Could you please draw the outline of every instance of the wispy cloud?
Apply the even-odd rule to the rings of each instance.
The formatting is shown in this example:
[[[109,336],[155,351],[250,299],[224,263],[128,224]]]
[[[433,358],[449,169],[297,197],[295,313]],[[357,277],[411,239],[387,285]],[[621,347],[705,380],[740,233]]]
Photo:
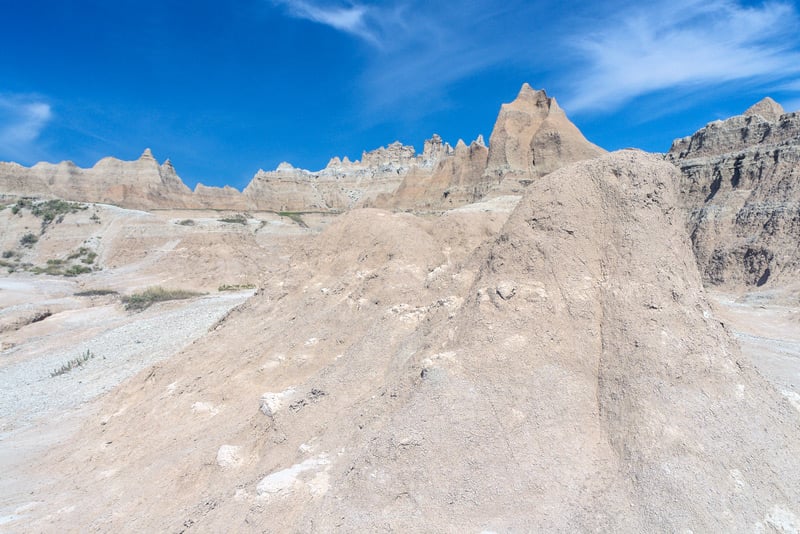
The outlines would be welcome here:
[[[299,0],[273,0],[274,4],[283,6],[291,16],[319,23],[353,35],[378,46],[380,41],[375,29],[370,27],[367,18],[372,8],[363,5],[351,4],[344,6],[321,6],[309,1]]]
[[[39,155],[42,151],[35,145],[41,133],[53,117],[51,106],[41,99],[18,95],[0,95],[0,158],[25,161]]]
[[[373,120],[383,120],[382,114],[426,112],[440,104],[447,86],[520,55],[519,25],[512,17],[515,11],[530,9],[525,2],[510,0],[501,4],[487,0],[475,0],[454,5],[418,0],[390,0],[382,2],[337,2],[323,4],[315,0],[272,0],[273,4],[280,6],[292,17],[313,21],[357,37],[369,45],[363,69],[357,76],[363,96],[362,112]],[[419,98],[424,98],[425,106],[419,106]]]
[[[622,9],[597,25],[605,29],[580,37],[572,35],[581,63],[572,74],[577,82],[572,84],[572,93],[566,100],[571,111],[596,110],[612,110],[639,96],[668,89],[710,86],[731,82],[785,82],[800,75],[800,54],[796,51],[800,36],[797,32],[798,15],[794,6],[788,3],[768,2],[758,6],[747,6],[731,0],[685,0],[677,2],[658,2],[639,7]]]

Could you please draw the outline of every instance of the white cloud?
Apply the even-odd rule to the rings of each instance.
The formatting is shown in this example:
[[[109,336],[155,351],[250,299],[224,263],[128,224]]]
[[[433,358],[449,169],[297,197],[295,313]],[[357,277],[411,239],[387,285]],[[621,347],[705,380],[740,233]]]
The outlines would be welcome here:
[[[758,6],[748,7],[731,0],[684,0],[680,2],[658,2],[641,7],[621,10],[597,24],[604,29],[576,38],[575,46],[583,63],[572,75],[578,82],[573,84],[572,94],[566,99],[570,111],[614,109],[641,95],[669,89],[710,86],[734,81],[783,82],[800,74],[800,54],[796,52],[798,16],[793,6],[785,3],[771,2]]]
[[[374,29],[370,28],[366,20],[369,8],[361,5],[350,5],[346,7],[323,7],[304,0],[274,0],[275,4],[285,6],[289,14],[294,17],[313,21],[356,36],[373,44],[380,44]]]
[[[44,129],[53,117],[51,106],[40,99],[17,95],[0,95],[0,157],[17,160],[28,160],[35,154],[39,152],[36,142]]]

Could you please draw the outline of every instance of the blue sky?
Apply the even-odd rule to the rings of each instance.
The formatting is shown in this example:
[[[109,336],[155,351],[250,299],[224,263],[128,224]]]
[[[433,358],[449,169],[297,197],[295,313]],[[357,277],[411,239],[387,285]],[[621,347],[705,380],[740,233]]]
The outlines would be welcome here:
[[[419,147],[434,132],[451,142],[483,135],[488,138],[501,103],[513,100],[523,81],[548,90],[589,139],[609,150],[633,146],[653,151],[667,151],[673,138],[689,134],[711,120],[736,115],[767,94],[792,111],[800,109],[800,7],[797,2],[739,2],[732,0],[656,0],[652,2],[452,1],[387,0],[383,1],[241,0],[237,2],[158,0],[0,0],[0,159],[27,163],[68,160],[87,167],[105,155],[134,160],[148,146],[160,161],[169,157],[186,184],[245,186],[258,168],[273,169],[283,160],[302,168],[319,169],[334,155],[357,158],[367,150],[398,140]]]

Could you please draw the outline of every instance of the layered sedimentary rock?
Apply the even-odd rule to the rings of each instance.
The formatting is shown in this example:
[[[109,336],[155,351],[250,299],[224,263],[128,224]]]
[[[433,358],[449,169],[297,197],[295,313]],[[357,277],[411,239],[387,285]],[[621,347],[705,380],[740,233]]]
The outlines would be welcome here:
[[[605,150],[589,142],[580,131],[567,117],[554,98],[548,96],[544,90],[534,90],[526,83],[522,87],[516,99],[508,104],[503,104],[491,135],[487,167],[485,173],[485,181],[491,185],[493,191],[502,193],[519,192],[533,180],[568,164],[604,155]]]
[[[68,161],[56,164],[40,163],[28,168],[12,163],[0,163],[0,190],[6,194],[49,196],[75,201],[109,203],[130,208],[143,209],[162,207],[194,207],[191,192],[177,175],[168,159],[163,165],[157,162],[148,148],[137,161],[124,161],[111,157],[102,159],[90,169],[83,169]]]
[[[682,201],[689,213],[689,227],[697,260],[706,281],[712,284],[726,286],[761,286],[771,281],[796,277],[800,268],[800,249],[797,245],[800,240],[800,113],[787,113],[772,99],[766,98],[749,109],[743,115],[710,123],[691,136],[675,140],[666,158],[682,170]]]
[[[426,149],[441,155],[434,165],[417,167],[407,174],[396,190],[389,194],[382,195],[368,205],[385,208],[404,209],[444,209],[458,206],[479,200],[486,192],[481,179],[486,166],[488,150],[481,135],[469,145],[459,140],[454,149],[448,143],[442,143],[441,138],[435,136],[426,142]]]
[[[283,210],[346,210],[371,201],[379,195],[393,193],[407,174],[419,168],[431,168],[443,154],[425,149],[422,155],[417,155],[413,147],[394,142],[386,147],[363,153],[361,160],[351,161],[347,158],[333,158],[325,168],[317,172],[294,168],[290,163],[283,163],[274,171],[259,171],[243,192],[250,203],[260,209]]]

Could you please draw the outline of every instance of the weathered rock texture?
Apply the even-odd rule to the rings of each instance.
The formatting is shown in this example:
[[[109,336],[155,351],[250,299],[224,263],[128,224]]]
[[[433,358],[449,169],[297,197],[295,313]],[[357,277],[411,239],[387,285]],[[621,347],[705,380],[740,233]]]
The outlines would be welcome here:
[[[354,210],[337,219],[315,242],[298,249],[281,278],[274,273],[257,295],[182,354],[142,374],[109,396],[78,434],[77,442],[45,459],[70,475],[45,493],[49,514],[29,526],[37,531],[68,524],[77,530],[198,531],[351,532],[455,532],[506,531],[697,532],[778,531],[800,517],[800,415],[740,357],[730,334],[712,317],[677,204],[678,171],[659,157],[626,151],[573,165],[534,181],[499,233],[488,220],[454,210],[434,220],[376,210]],[[221,447],[237,447],[236,465],[218,466]],[[263,412],[263,398],[281,400]]]
[[[480,177],[480,172],[470,172],[474,168],[482,169],[485,162],[486,149],[481,140],[476,141],[468,148],[462,143],[454,149],[436,134],[425,142],[423,153],[417,156],[413,147],[396,142],[387,147],[364,153],[360,161],[352,162],[346,159],[333,158],[325,169],[317,172],[296,169],[286,162],[275,171],[267,172],[259,171],[243,193],[249,201],[263,209],[295,211],[307,209],[346,210],[363,206],[379,206],[399,208],[428,207],[456,203],[460,205],[476,199],[470,188],[472,181]],[[448,198],[452,188],[453,198]]]
[[[485,169],[488,156],[488,150],[481,136],[468,146],[460,139],[454,149],[447,143],[443,143],[437,135],[426,143],[426,150],[429,146],[444,155],[438,159],[434,165],[416,168],[407,174],[396,190],[389,194],[381,195],[373,201],[365,204],[377,207],[401,209],[440,209],[454,207],[477,201],[485,195],[486,190],[483,186],[482,176]]]
[[[548,97],[544,90],[535,91],[526,83],[522,87],[516,99],[511,104],[503,104],[491,135],[486,178],[493,190],[504,194],[518,192],[533,180],[570,163],[593,158],[604,154],[605,150],[589,142],[572,122],[567,117],[554,98]]]
[[[711,284],[723,286],[761,286],[769,282],[797,278],[800,265],[800,113],[784,113],[779,104],[767,98],[748,109],[743,115],[712,122],[691,136],[675,140],[666,158],[682,170],[681,200],[689,212],[689,227],[697,260],[705,280]]]

